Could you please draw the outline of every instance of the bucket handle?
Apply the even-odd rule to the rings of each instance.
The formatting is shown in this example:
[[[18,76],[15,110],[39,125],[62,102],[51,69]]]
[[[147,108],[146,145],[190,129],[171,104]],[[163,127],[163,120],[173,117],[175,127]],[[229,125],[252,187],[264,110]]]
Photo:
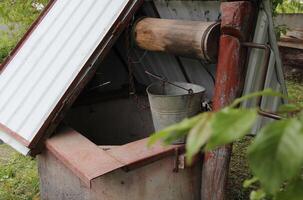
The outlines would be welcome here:
[[[185,90],[190,94],[193,94],[193,90],[191,89],[187,89],[183,87],[173,83],[169,81],[168,80],[166,77],[163,77],[152,73],[146,70],[145,69],[145,73],[150,76],[154,78],[163,82],[163,83],[167,83],[179,88]]]

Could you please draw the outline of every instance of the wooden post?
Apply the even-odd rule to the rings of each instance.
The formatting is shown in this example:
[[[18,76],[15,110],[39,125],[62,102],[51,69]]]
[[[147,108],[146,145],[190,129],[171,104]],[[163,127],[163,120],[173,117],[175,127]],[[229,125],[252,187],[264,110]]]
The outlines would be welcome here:
[[[222,15],[221,28],[221,33],[223,33],[220,38],[218,60],[216,76],[215,91],[213,101],[213,108],[215,112],[228,105],[237,97],[241,95],[244,83],[245,73],[246,50],[241,47],[241,42],[248,39],[251,32],[255,12],[251,3],[247,1],[240,1],[236,2],[227,2],[221,3],[221,11]],[[201,200],[221,200],[226,199],[225,192],[228,174],[229,164],[232,149],[232,145],[227,145],[224,147],[218,148],[217,150],[205,153],[202,173],[202,177]]]
[[[133,40],[140,48],[151,51],[167,52],[175,55],[179,55],[188,57],[197,58],[205,60],[209,62],[214,62],[217,60],[218,44],[219,39],[220,35],[220,27],[219,23],[213,22],[190,21],[180,20],[176,20],[153,18],[145,18],[138,20],[133,29]]]

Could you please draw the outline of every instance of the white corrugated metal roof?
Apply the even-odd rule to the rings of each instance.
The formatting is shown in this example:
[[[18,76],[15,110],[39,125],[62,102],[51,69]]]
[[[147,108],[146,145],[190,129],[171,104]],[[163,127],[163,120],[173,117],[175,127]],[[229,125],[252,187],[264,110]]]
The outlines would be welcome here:
[[[56,0],[52,5],[44,16],[18,49],[13,57],[6,65],[0,76],[0,139],[9,144],[22,153],[27,154],[31,143],[51,113],[97,47],[101,43],[108,32],[129,2],[134,2],[129,0]]]

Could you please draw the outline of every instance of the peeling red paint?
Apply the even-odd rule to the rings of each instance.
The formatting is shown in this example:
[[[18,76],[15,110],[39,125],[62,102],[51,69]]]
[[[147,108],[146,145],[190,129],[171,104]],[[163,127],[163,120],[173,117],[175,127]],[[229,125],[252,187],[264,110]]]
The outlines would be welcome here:
[[[243,69],[239,66],[241,65],[240,54],[241,49],[240,48],[240,41],[235,37],[227,35],[222,35],[220,39],[220,46],[216,78],[216,84],[214,96],[213,101],[213,110],[219,110],[223,107],[227,106],[235,98],[236,98],[239,93],[239,85],[243,76],[242,77]]]
[[[206,152],[204,155],[204,162],[214,157],[214,156],[212,152]]]
[[[245,73],[246,50],[241,47],[240,42],[248,39],[252,31],[253,23],[255,19],[255,13],[253,8],[253,4],[247,1],[239,1],[237,2],[225,2],[221,3],[221,11],[222,15],[221,28],[221,33],[218,58],[216,77],[215,91],[213,99],[213,110],[217,111],[228,105],[236,98],[241,95],[245,77]],[[221,200],[225,199],[225,194],[231,150],[232,145],[227,145],[214,151],[205,153],[202,175],[201,199],[206,199]]]
[[[246,41],[249,35],[248,33],[252,30],[254,23],[253,25],[254,11],[255,13],[254,8],[251,2],[247,1],[237,1],[233,2],[225,2],[221,3],[221,14],[222,12],[221,31],[222,33],[234,36],[238,38],[242,41]]]

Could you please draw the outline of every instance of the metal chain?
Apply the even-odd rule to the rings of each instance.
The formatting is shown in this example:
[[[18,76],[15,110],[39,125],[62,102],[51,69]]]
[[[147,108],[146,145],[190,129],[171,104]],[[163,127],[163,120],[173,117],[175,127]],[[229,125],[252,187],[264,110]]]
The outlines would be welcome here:
[[[130,38],[131,26],[130,24],[126,32],[126,39],[127,59],[128,70],[129,86],[129,94],[136,104],[139,110],[146,110],[150,108],[149,103],[148,105],[144,104],[145,103],[141,101],[136,92],[134,77],[134,71],[133,64],[141,63],[141,62],[146,55],[147,54],[146,51],[144,53],[140,58],[139,60],[135,61],[132,60],[132,56],[131,51],[132,53],[133,48],[130,42]]]

